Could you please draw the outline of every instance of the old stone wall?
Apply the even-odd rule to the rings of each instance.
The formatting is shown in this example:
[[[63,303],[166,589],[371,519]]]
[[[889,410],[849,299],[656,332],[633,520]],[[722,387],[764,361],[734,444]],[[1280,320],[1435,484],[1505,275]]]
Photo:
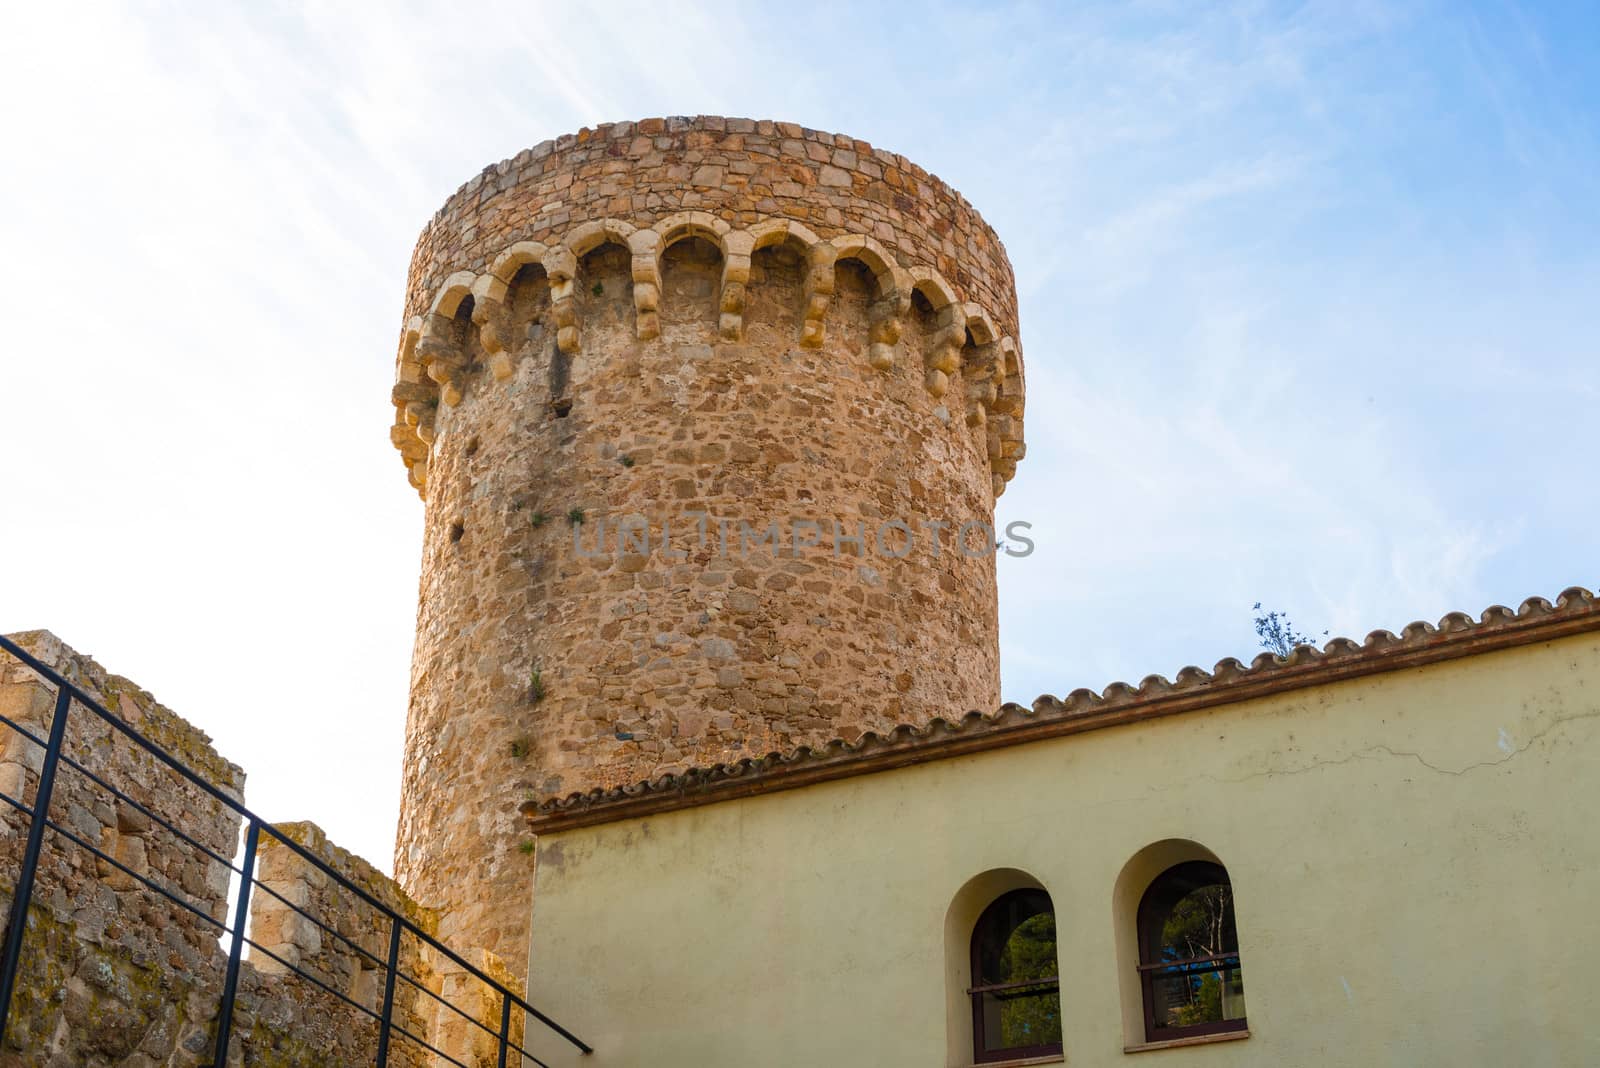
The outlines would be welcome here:
[[[912,161],[856,138],[768,120],[698,116],[655,118],[601,125],[542,143],[482,171],[454,193],[423,230],[413,256],[406,297],[406,316],[424,314],[448,275],[461,270],[483,272],[504,249],[519,241],[559,239],[580,222],[613,216],[646,226],[684,210],[703,210],[734,225],[744,227],[771,216],[799,221],[825,239],[844,233],[868,234],[887,245],[906,266],[927,265],[955,283],[967,301],[974,301],[994,315],[1003,332],[1017,337],[1014,277],[1000,240],[962,195]]]
[[[0,1058],[0,1068],[181,1068],[210,1063],[227,954],[215,921],[229,921],[229,870],[220,857],[237,864],[241,820],[235,811],[174,773],[81,707],[73,707],[64,753],[138,803],[123,803],[81,772],[63,764],[56,781],[50,816],[70,833],[114,856],[122,868],[98,859],[59,832],[47,832],[25,938],[22,972]],[[230,1063],[268,1067],[370,1064],[376,1047],[376,1022],[257,951],[249,950],[241,972]],[[245,772],[216,753],[207,737],[132,683],[75,652],[48,632],[34,631],[11,637],[95,697],[102,705],[234,798],[243,798]],[[251,938],[338,991],[376,1009],[382,990],[381,974],[345,942],[319,929],[258,886],[250,923]],[[257,872],[261,882],[383,961],[387,959],[388,929],[376,913],[263,832]],[[313,824],[288,824],[279,829],[375,897],[430,931],[433,919],[371,865],[330,844]],[[54,692],[25,666],[0,653],[0,714],[43,739],[53,714]],[[0,724],[0,791],[31,805],[37,789],[43,749]],[[27,817],[6,804],[0,818],[0,918],[8,908],[27,835]],[[396,1020],[413,1033],[438,1044],[437,1002],[401,983]],[[402,943],[404,968],[437,993],[450,978],[410,937]],[[418,1067],[431,1063],[415,1044],[399,1041],[390,1063]],[[141,885],[130,873],[146,876],[199,910],[192,912]],[[205,849],[183,841],[160,820],[181,828]],[[464,1037],[454,1037],[456,1051],[471,1051]]]
[[[426,230],[415,257],[395,397],[394,440],[426,502],[427,516],[396,875],[417,899],[440,910],[444,938],[521,963],[533,858],[516,810],[524,800],[805,745],[999,703],[993,505],[1022,455],[1023,388],[1010,269],[996,237],[955,193],[900,159],[853,140],[781,124],[703,118],[611,125],[529,151],[468,184]]]
[[[53,832],[47,833],[26,938],[23,969],[0,1065],[196,1064],[207,1045],[224,963],[216,925],[142,887],[129,875]],[[140,809],[111,799],[110,793],[65,765],[58,772],[51,816],[71,833],[112,855],[129,870],[162,883],[213,920],[223,920],[229,887],[227,866],[182,841]],[[233,858],[238,841],[239,819],[231,810],[132,746],[103,722],[75,708],[70,720],[65,752],[155,814],[177,824],[219,857]],[[234,796],[241,796],[245,773],[212,750],[209,739],[124,678],[109,674],[44,631],[12,637],[95,697],[107,708]],[[0,713],[42,738],[48,735],[55,695],[31,670],[0,654]],[[42,763],[42,748],[1,726],[0,791],[32,804]],[[0,832],[0,908],[8,908],[27,833],[27,818],[7,804]]]

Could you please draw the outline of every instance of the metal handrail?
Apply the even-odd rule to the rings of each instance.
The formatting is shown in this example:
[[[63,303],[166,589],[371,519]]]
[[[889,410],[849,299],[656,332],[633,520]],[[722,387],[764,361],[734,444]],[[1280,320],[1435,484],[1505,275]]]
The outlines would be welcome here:
[[[990,984],[976,985],[967,989],[966,994],[971,995],[986,993],[994,993],[1036,986],[1053,985],[1059,985],[1059,974],[1043,978],[1013,981]]]
[[[101,705],[92,696],[2,634],[0,648],[56,687],[56,698],[48,738],[43,739],[2,716],[0,722],[46,750],[33,806],[0,793],[0,800],[30,816],[29,832],[0,950],[0,1041],[6,1033],[45,830],[53,830],[153,891],[192,912],[232,937],[219,1010],[214,1058],[217,1068],[225,1065],[244,945],[248,944],[294,973],[379,1020],[377,1068],[387,1068],[391,1031],[422,1046],[434,1054],[453,1060],[393,1020],[396,980],[400,978],[475,1023],[499,1043],[498,1064],[503,1068],[511,1051],[542,1066],[538,1058],[511,1040],[511,1014],[514,1007],[541,1023],[586,1055],[594,1051],[581,1039],[319,858]],[[254,875],[256,851],[264,830],[300,858],[389,921],[390,931],[383,1003],[378,1014],[358,1004],[244,936],[252,890],[260,888],[324,930],[333,930],[261,883]],[[47,818],[58,770],[62,763],[140,810],[163,827],[242,876],[232,927],[134,871]],[[236,866],[63,753],[68,719],[75,701],[177,774],[239,816],[246,826],[243,866]],[[399,968],[399,949],[405,932],[476,979],[501,999],[499,1035],[436,993]],[[340,935],[364,957],[376,961],[376,956]]]
[[[63,752],[60,758],[61,762],[106,791],[118,800],[122,801],[213,860],[225,866],[233,873],[242,874],[230,858],[224,857],[193,837],[159,814],[120,790],[88,768]],[[48,743],[25,727],[0,714],[0,725],[5,726],[42,749],[47,748]]]
[[[141,883],[144,887],[187,911],[203,922],[217,928],[219,936],[231,934],[233,930],[228,925],[209,915],[204,909],[180,897],[169,887],[158,883],[134,870],[59,824],[47,819],[46,826],[77,846],[116,869],[123,874]],[[22,801],[0,792],[0,801],[26,815],[31,815],[31,809]]]
[[[1174,969],[1197,968],[1202,971],[1207,970],[1204,965],[1219,965],[1215,970],[1224,970],[1238,966],[1241,955],[1236,951],[1210,954],[1187,958],[1138,964],[1139,972],[1154,972]],[[1232,964],[1220,963],[1232,961]]]

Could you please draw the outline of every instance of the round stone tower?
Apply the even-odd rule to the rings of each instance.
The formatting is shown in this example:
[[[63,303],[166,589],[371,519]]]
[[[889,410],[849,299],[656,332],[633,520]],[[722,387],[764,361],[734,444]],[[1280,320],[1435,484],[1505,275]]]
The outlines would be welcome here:
[[[905,159],[854,139],[783,123],[704,117],[620,123],[561,137],[488,168],[457,192],[422,233],[411,264],[391,435],[427,508],[396,874],[419,901],[444,910],[441,933],[464,948],[487,948],[523,971],[533,867],[517,806],[531,800],[997,706],[999,697],[993,507],[1022,454],[1023,385],[1012,272],[999,239],[959,194]]]

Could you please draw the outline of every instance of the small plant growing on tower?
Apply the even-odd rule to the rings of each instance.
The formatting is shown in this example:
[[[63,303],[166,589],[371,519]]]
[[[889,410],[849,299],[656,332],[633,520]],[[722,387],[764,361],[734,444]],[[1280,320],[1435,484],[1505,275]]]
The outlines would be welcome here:
[[[628,455],[624,455],[619,458],[619,463],[626,468],[631,468],[635,465],[635,461],[633,457]]]
[[[532,855],[535,851],[535,843],[531,840],[523,840],[518,847],[520,853],[524,855]]]
[[[536,704],[544,698],[546,692],[542,677],[542,671],[538,668],[533,668],[530,675],[529,698],[531,702]]]
[[[591,291],[594,296],[600,296],[603,292],[603,284],[597,280],[591,288]]]
[[[570,524],[574,526],[580,525],[584,522],[586,517],[584,510],[580,507],[572,507],[567,514],[567,518]]]
[[[530,518],[531,525],[536,528],[541,527],[548,521],[548,516],[541,511],[535,511]]]
[[[531,751],[530,740],[524,735],[513,740],[509,744],[509,751],[512,758],[519,760],[526,759]]]

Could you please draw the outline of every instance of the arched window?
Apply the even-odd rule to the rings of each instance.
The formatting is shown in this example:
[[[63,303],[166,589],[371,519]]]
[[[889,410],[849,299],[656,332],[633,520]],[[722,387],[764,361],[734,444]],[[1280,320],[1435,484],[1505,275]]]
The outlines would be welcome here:
[[[1062,1044],[1055,920],[1049,895],[1041,889],[1027,888],[1004,893],[985,909],[974,928],[971,945],[971,995],[975,1062],[979,1063],[1060,1053]]]
[[[1137,909],[1140,978],[1142,987],[1147,1042],[1240,1030],[1246,1027],[1244,997],[1232,892],[1226,871],[1221,865],[1206,861],[1190,861],[1168,868],[1149,885]]]

